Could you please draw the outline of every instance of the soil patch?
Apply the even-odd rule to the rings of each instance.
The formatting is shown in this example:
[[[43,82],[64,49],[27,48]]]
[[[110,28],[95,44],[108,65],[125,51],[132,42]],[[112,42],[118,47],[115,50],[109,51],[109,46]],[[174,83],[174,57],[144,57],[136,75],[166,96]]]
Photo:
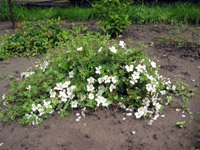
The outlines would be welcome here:
[[[176,149],[187,150],[193,147],[200,148],[200,131],[199,126],[200,121],[195,119],[192,123],[187,122],[184,128],[180,129],[175,126],[176,122],[190,119],[190,115],[186,112],[180,111],[178,112],[174,110],[181,107],[182,100],[177,98],[171,105],[166,107],[164,111],[165,117],[161,117],[151,126],[147,125],[148,120],[138,120],[133,117],[128,117],[124,115],[122,111],[109,109],[100,110],[91,115],[87,115],[78,122],[75,121],[76,118],[75,113],[79,112],[79,110],[73,112],[68,116],[61,119],[55,114],[38,126],[25,126],[21,125],[15,121],[4,124],[5,123],[0,122],[0,142],[1,143],[0,149],[5,150],[10,149],[19,150],[23,150],[27,149],[32,150],[40,149],[61,150],[92,150],[97,149],[102,150],[115,150],[148,149],[152,150],[167,149]],[[171,78],[173,80],[180,78],[191,86],[196,92],[196,97],[190,102],[190,109],[193,113],[200,112],[200,84],[200,55],[189,47],[185,48],[179,48],[175,45],[155,45],[155,41],[163,36],[167,36],[176,30],[181,30],[182,26],[158,25],[132,25],[125,31],[123,38],[129,47],[134,47],[141,42],[147,45],[145,50],[151,57],[155,61],[159,64],[161,68],[160,72],[163,76]],[[10,78],[14,78],[31,66],[33,65],[37,58],[29,59],[23,57],[11,59],[7,65],[5,62],[0,62],[0,73],[4,75],[0,81],[0,96],[4,93],[8,92],[9,88],[10,77],[6,74],[15,74]],[[192,36],[191,32],[200,33],[199,28],[194,26],[185,26],[189,29],[180,33],[184,38],[189,40]],[[97,25],[92,22],[88,22],[87,24],[90,30],[98,30]],[[66,28],[70,26],[70,24],[65,24]],[[195,40],[200,40],[200,38],[195,37]],[[182,117],[183,113],[186,117]],[[0,30],[2,32],[1,25]]]

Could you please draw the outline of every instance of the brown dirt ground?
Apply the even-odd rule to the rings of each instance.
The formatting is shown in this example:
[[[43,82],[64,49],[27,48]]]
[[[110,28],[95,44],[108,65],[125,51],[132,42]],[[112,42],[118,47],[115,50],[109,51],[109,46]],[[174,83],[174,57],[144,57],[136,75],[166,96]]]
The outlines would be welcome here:
[[[190,116],[187,112],[183,113],[187,116],[182,118],[182,111],[176,113],[175,109],[181,107],[181,99],[176,99],[172,104],[164,109],[165,118],[160,118],[151,126],[147,125],[148,120],[138,120],[133,117],[126,117],[125,121],[121,120],[124,117],[123,112],[106,109],[98,111],[81,119],[80,122],[76,122],[75,114],[78,110],[73,112],[67,117],[61,119],[55,114],[38,126],[25,126],[21,125],[16,121],[5,123],[0,122],[0,149],[5,150],[61,150],[137,150],[135,149],[163,150],[167,149],[188,150],[193,147],[200,148],[200,120],[195,119],[192,123],[187,122],[184,128],[180,129],[175,126],[177,121],[185,120],[189,120]],[[195,26],[163,25],[133,25],[128,28],[124,34],[123,39],[127,42],[128,46],[132,47],[137,45],[141,42],[147,44],[146,51],[161,67],[160,71],[165,77],[169,77],[173,80],[180,78],[191,86],[196,92],[195,98],[191,100],[190,107],[193,113],[200,112],[200,54],[189,47],[178,48],[173,44],[151,44],[161,37],[166,36],[170,36],[174,34],[174,38],[177,38],[177,31],[181,31],[179,37],[186,40],[200,41],[200,37],[193,35],[193,32],[200,35],[200,28]],[[31,66],[38,59],[36,58],[30,59],[22,57],[24,58],[12,58],[7,63],[0,61],[0,96],[9,90],[9,81],[17,76]],[[8,23],[0,23],[0,33],[5,33],[5,30],[8,29]],[[93,22],[88,22],[89,29],[96,29]],[[133,131],[137,132],[134,134],[130,133]]]

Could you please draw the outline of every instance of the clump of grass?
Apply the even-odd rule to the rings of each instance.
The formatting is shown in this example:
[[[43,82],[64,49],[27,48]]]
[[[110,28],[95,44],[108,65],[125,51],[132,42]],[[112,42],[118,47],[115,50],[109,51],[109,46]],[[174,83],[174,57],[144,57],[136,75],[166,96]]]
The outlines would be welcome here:
[[[134,24],[135,23],[141,24],[148,23],[165,23],[169,24],[178,23],[182,23],[199,24],[200,22],[200,8],[198,5],[194,5],[185,3],[184,4],[179,3],[172,5],[161,5],[163,6],[155,5],[150,6],[146,5],[134,5],[129,13],[130,18]]]

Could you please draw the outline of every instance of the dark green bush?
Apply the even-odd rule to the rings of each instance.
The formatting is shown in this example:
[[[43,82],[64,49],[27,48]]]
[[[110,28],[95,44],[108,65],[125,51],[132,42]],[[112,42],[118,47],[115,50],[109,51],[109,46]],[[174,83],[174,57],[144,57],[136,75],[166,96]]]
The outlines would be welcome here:
[[[129,12],[129,1],[125,0],[101,0],[101,2],[95,3],[97,4],[93,5],[94,13],[98,20],[100,20],[100,24],[106,33],[110,35],[114,38],[122,33],[127,26],[128,25],[131,23],[129,19],[128,10]]]

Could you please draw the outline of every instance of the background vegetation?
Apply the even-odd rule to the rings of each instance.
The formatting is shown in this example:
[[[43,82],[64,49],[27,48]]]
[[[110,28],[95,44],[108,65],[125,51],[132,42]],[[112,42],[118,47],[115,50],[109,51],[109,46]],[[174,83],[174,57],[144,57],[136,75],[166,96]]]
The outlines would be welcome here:
[[[200,24],[200,4],[186,3],[163,4],[161,5],[157,4],[153,5],[143,3],[141,4],[136,4],[132,6],[131,7],[129,13],[128,11],[129,18],[132,23],[140,24],[149,23],[165,23],[170,24],[177,23]],[[35,21],[39,20],[56,18],[60,17],[62,20],[75,21],[83,21],[94,20],[96,19],[93,14],[93,10],[91,7],[83,8],[79,7],[57,8],[38,8],[28,9],[25,7],[15,6],[14,9],[15,13],[15,17],[17,21]],[[7,4],[3,3],[0,6],[0,19],[1,21],[5,21],[9,20],[8,12],[7,8]]]

